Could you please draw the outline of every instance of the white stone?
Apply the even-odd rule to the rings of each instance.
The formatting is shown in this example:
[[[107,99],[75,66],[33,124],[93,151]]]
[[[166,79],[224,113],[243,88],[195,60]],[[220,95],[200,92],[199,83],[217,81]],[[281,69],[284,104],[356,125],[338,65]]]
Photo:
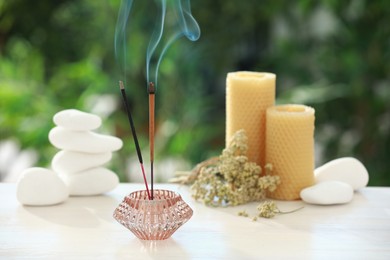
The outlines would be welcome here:
[[[54,123],[58,126],[61,126],[67,129],[72,130],[81,131],[92,130],[96,129],[101,126],[102,121],[100,117],[96,115],[84,112],[74,109],[66,109],[68,110],[63,110],[55,114],[53,118]]]
[[[18,181],[16,194],[19,202],[24,205],[39,206],[44,206],[58,204],[64,202],[68,198],[69,194],[68,189],[65,184],[56,173],[50,170],[43,168],[35,167],[24,170]]]
[[[337,181],[324,181],[313,186],[303,189],[300,194],[301,199],[307,203],[312,204],[327,205],[338,204],[342,204],[350,202],[352,200],[354,192],[352,188],[349,184],[343,182]]]
[[[119,183],[119,178],[115,173],[108,169],[102,167],[98,167],[74,174],[70,174],[60,175],[69,188],[69,192],[71,196],[88,196],[97,195],[113,190]]]
[[[91,153],[76,152],[70,151],[60,151],[53,157],[51,165],[54,171],[61,174],[70,174],[75,173],[100,166],[104,165],[111,160],[112,156],[112,152],[99,153],[95,154]]]
[[[368,172],[364,165],[358,160],[354,158],[350,157],[345,157],[343,158],[336,159],[327,163],[320,167],[316,168],[314,172],[315,174],[316,183],[333,180],[340,181],[350,184],[355,191],[368,185],[369,176]]]
[[[115,151],[120,149],[123,144],[122,140],[116,137],[107,135],[99,134],[89,131],[76,131],[68,130],[62,127],[57,126],[49,131],[49,140],[53,146],[60,149],[70,151],[82,152],[89,153],[102,153]]]

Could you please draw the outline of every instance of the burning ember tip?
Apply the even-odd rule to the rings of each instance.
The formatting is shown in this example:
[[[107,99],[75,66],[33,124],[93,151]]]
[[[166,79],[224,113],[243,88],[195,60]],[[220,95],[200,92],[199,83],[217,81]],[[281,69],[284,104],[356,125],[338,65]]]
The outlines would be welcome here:
[[[123,81],[119,81],[119,83],[120,89],[124,89],[124,86]]]
[[[154,94],[155,92],[155,86],[153,82],[149,82],[149,86],[148,91],[150,94]]]

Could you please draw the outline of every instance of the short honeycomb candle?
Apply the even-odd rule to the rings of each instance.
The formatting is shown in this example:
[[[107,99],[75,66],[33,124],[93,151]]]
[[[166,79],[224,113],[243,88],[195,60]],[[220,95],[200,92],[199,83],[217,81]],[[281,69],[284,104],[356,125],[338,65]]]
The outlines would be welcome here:
[[[267,194],[268,197],[283,200],[294,200],[300,198],[300,191],[305,188],[314,184],[314,130],[315,112],[313,108],[302,105],[281,105],[268,108],[266,114],[266,162],[271,163],[273,167],[272,174],[280,176],[282,182],[275,191]]]
[[[226,85],[226,147],[229,141],[237,130],[244,129],[248,138],[248,150],[247,155],[250,161],[254,162],[263,167],[265,160],[265,117],[267,108],[274,105],[275,97],[275,87],[276,75],[271,73],[259,72],[249,72],[244,71],[228,73]]]

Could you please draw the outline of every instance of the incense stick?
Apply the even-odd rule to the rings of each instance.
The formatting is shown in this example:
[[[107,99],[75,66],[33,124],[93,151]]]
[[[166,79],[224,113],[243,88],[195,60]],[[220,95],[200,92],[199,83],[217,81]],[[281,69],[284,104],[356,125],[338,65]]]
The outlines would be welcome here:
[[[150,152],[151,172],[151,199],[153,200],[154,196],[153,192],[154,176],[154,148],[154,144],[155,124],[155,87],[153,82],[151,82],[150,81],[148,90],[149,94],[149,132]]]
[[[145,185],[149,201],[151,197],[149,190],[145,172],[143,164],[143,161],[141,152],[134,124],[130,110],[128,103],[126,94],[123,82],[119,80],[119,84],[123,100],[126,110],[131,129],[134,142],[136,148],[137,154],[142,172]],[[153,184],[153,179],[152,181],[152,186]]]

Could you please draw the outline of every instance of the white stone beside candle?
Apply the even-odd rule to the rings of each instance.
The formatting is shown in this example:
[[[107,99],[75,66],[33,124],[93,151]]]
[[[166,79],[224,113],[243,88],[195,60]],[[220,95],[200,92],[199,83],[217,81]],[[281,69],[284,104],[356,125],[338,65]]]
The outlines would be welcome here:
[[[309,204],[326,205],[342,204],[347,203],[351,201],[354,193],[352,188],[349,184],[339,181],[325,181],[304,189],[300,192],[300,196],[302,200]]]
[[[340,181],[347,183],[355,190],[362,188],[367,186],[369,179],[369,175],[367,170],[363,164],[358,160],[354,158],[350,157],[345,157],[333,160],[315,169],[315,179],[317,183],[333,180]]]
[[[350,157],[346,157],[344,158],[339,158],[331,161],[315,169],[315,178],[316,184],[307,188],[302,190],[300,194],[301,199],[307,203],[312,204],[325,205],[342,204],[350,202],[353,197],[354,191],[367,186],[369,178],[368,172],[364,165],[357,159]]]

